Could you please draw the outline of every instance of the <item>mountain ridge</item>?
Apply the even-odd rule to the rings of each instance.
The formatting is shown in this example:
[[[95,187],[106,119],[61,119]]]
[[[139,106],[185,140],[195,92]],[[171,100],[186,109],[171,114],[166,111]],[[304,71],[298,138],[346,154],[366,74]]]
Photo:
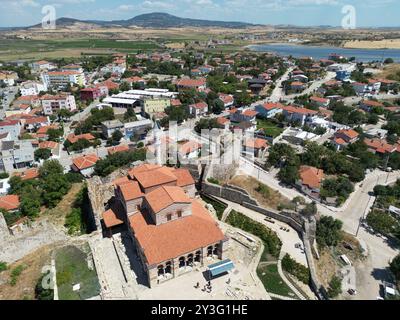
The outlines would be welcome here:
[[[258,25],[245,22],[208,20],[200,19],[184,18],[161,12],[154,12],[152,13],[142,14],[126,20],[113,20],[109,21],[101,20],[82,20],[73,18],[65,17],[58,18],[56,21],[56,25],[67,27],[67,26],[71,26],[77,23],[82,23],[96,25],[103,27],[117,26],[126,27],[134,27],[134,26],[146,28],[170,28],[193,27],[213,27],[236,28],[244,28]],[[42,27],[40,23],[35,25],[24,28],[26,29]]]

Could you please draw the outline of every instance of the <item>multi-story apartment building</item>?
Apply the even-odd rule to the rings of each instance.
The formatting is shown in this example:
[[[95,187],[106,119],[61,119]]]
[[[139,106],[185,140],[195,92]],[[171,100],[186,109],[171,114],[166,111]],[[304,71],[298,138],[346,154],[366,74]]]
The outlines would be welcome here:
[[[74,96],[69,94],[60,94],[56,95],[44,95],[41,99],[42,103],[43,111],[45,115],[49,115],[53,114],[62,109],[66,109],[72,112],[72,111],[76,110],[76,104]]]

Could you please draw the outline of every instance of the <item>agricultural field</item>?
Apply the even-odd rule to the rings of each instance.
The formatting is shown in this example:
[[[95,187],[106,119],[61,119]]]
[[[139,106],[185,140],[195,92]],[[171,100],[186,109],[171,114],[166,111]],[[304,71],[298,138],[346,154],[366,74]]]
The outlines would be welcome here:
[[[73,57],[79,57],[82,53],[86,53],[90,52],[99,54],[104,53],[117,52],[134,52],[152,50],[160,48],[160,45],[152,41],[141,41],[119,40],[95,39],[61,40],[31,40],[8,39],[0,41],[0,61],[6,61],[20,59],[41,59],[50,58]]]

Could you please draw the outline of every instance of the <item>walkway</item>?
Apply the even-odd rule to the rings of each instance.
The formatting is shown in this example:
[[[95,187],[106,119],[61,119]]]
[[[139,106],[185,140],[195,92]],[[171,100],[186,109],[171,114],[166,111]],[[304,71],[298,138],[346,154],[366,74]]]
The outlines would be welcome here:
[[[299,243],[303,244],[302,240],[300,236],[297,231],[292,228],[288,225],[284,223],[277,220],[271,218],[275,223],[265,221],[266,216],[258,212],[251,210],[236,203],[226,200],[222,198],[216,198],[221,201],[225,202],[230,208],[247,216],[255,221],[260,222],[268,228],[276,232],[278,236],[282,242],[282,251],[288,254],[299,263],[303,264],[304,266],[308,266],[306,257],[300,248],[295,248],[295,244]],[[282,227],[287,228],[288,232],[281,229]]]

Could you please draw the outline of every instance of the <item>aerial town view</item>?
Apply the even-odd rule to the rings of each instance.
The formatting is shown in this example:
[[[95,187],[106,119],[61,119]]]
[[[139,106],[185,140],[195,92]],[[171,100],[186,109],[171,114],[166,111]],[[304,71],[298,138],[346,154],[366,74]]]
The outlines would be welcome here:
[[[162,0],[154,1],[132,0],[1,0],[0,23],[0,300],[126,300],[163,301],[216,300],[228,303],[244,301],[282,300],[289,304],[296,300],[400,300],[400,22],[400,0],[325,0]],[[160,304],[153,313],[168,312]]]

